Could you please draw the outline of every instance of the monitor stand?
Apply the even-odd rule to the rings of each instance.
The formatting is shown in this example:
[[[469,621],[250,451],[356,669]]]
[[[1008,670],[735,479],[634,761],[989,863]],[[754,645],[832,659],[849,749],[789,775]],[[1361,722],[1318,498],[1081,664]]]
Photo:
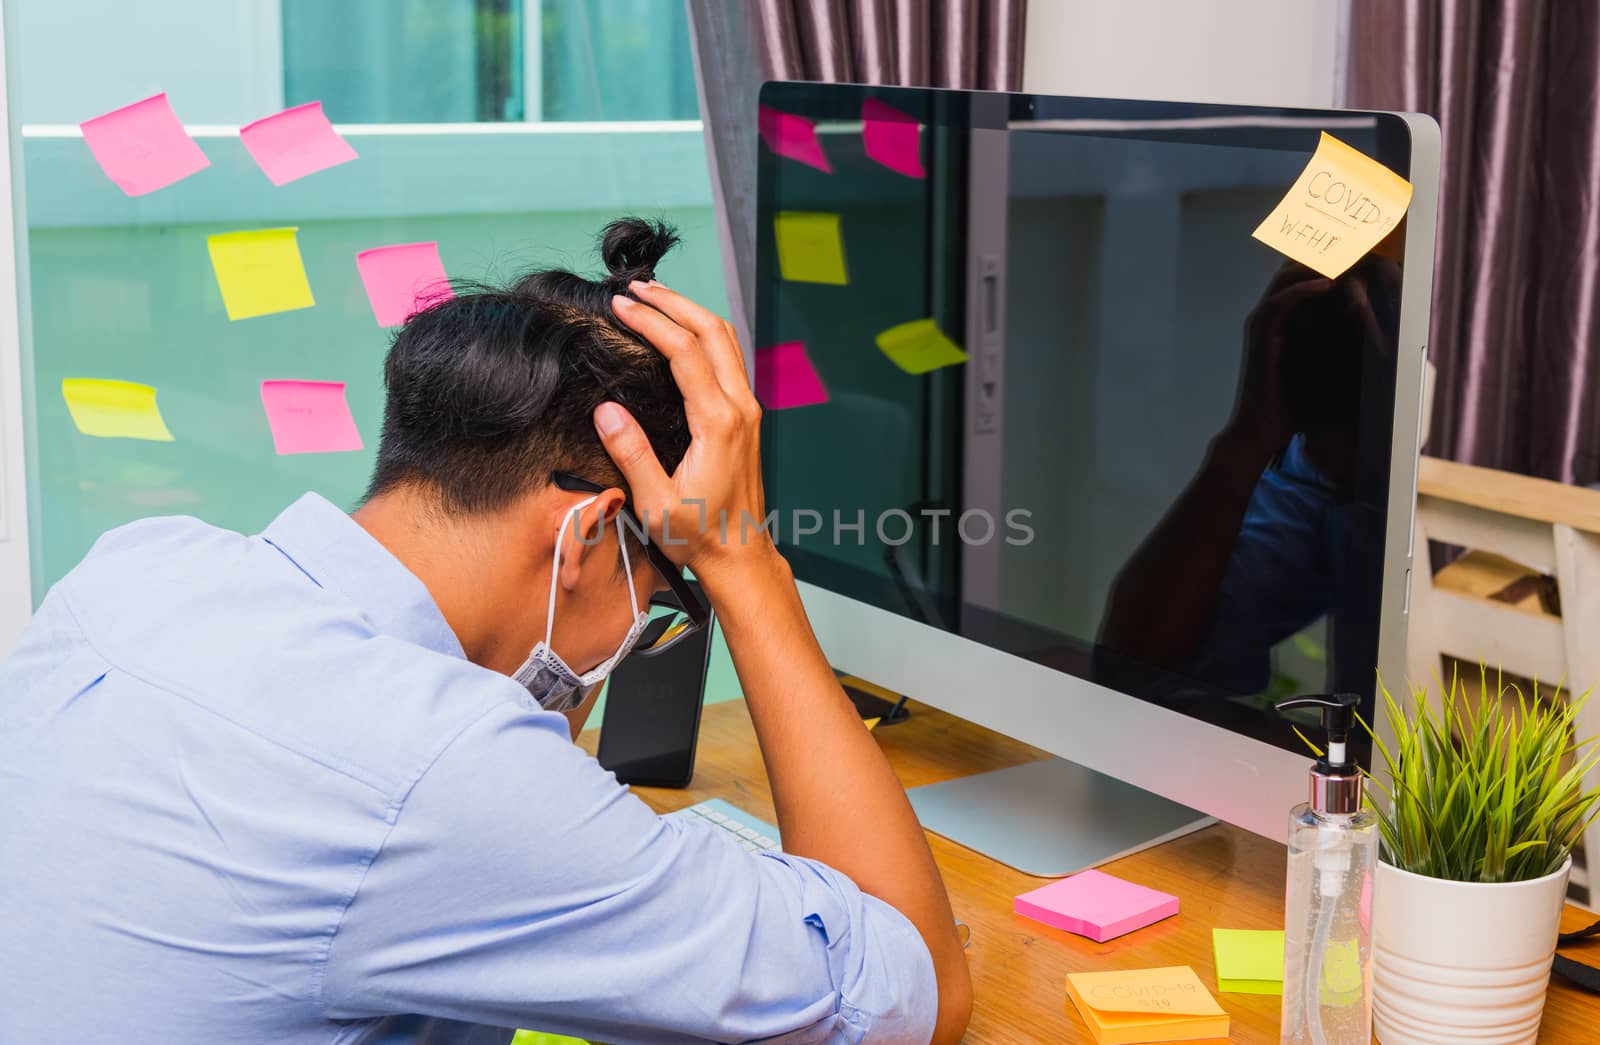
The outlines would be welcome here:
[[[1062,759],[1049,758],[1023,765],[910,789],[908,794],[923,827],[1031,876],[1060,877],[1096,866],[1209,826],[1215,819],[1124,782]]]

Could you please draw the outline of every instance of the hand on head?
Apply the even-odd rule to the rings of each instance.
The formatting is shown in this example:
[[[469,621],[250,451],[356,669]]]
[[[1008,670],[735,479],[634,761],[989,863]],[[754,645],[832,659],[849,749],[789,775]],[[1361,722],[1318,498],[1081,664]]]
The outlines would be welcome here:
[[[674,473],[666,473],[637,421],[615,402],[602,403],[594,413],[595,426],[605,448],[628,482],[635,510],[665,554],[703,578],[750,556],[772,551],[771,540],[764,529],[765,511],[759,455],[760,407],[751,389],[742,352],[731,326],[715,314],[655,282],[630,284],[637,301],[620,295],[611,302],[618,318],[666,356],[682,396],[692,442]]]

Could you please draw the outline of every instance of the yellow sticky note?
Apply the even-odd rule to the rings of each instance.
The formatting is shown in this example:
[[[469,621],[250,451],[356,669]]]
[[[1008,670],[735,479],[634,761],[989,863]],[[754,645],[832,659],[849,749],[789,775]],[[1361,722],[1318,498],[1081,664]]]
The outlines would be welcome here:
[[[883,331],[875,337],[876,345],[896,366],[907,373],[920,374],[944,367],[966,362],[970,357],[963,349],[940,331],[935,321],[930,318],[900,324]]]
[[[1213,928],[1213,938],[1218,990],[1225,993],[1244,993],[1274,995],[1282,995],[1284,960],[1284,933],[1280,931],[1262,931]]]
[[[141,439],[155,441],[175,441],[157,408],[155,388],[144,384],[104,379],[71,378],[62,380],[62,393],[75,425],[84,434],[97,437]]]
[[[1099,1045],[1136,1045],[1140,1043],[1225,1038],[1229,1035],[1229,1016],[1218,1004],[1189,965],[1141,970],[1068,974],[1067,994]]]
[[[873,730],[878,725],[881,720],[881,717],[873,717],[862,720],[865,727],[869,732]]]
[[[208,237],[208,249],[229,319],[236,320],[310,307],[315,303],[308,283],[296,237],[297,229],[290,227],[245,231],[215,235]]]
[[[784,211],[777,214],[774,221],[776,245],[782,278],[788,281],[843,285],[849,283],[841,234],[841,215],[830,213]]]
[[[1332,941],[1327,949],[1320,979],[1320,997],[1323,1005],[1334,1007],[1346,1007],[1360,999],[1365,982],[1365,973],[1360,960],[1359,942],[1354,939]]]
[[[1291,189],[1255,231],[1252,237],[1329,278],[1336,278],[1375,247],[1403,218],[1412,196],[1412,184],[1369,157],[1323,131],[1315,153]]]

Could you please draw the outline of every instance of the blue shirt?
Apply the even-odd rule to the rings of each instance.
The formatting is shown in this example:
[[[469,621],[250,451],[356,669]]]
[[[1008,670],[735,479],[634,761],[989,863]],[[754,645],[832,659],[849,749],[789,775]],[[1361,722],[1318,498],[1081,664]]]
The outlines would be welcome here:
[[[259,536],[247,537],[185,518],[150,519],[110,532],[49,594],[0,673],[0,1042],[159,1043],[163,1045],[506,1042],[518,1025],[619,1042],[782,1040],[786,1042],[928,1041],[937,994],[929,953],[907,919],[826,866],[790,855],[748,853],[711,827],[660,818],[571,742],[565,717],[542,711],[513,680],[470,663],[424,585],[351,519],[321,498],[307,494]]]

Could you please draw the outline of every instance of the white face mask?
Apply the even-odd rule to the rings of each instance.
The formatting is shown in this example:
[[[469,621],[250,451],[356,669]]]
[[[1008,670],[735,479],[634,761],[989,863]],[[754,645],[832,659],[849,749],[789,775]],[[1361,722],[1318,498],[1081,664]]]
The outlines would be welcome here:
[[[639,607],[620,518],[617,527],[633,619],[633,623],[618,649],[599,665],[580,676],[550,647],[559,574],[561,549],[568,526],[579,511],[599,499],[592,497],[576,506],[565,515],[558,532],[553,561],[545,637],[513,675],[546,711],[567,711],[579,706],[589,690],[602,681],[632,649],[649,620],[649,612]]]

